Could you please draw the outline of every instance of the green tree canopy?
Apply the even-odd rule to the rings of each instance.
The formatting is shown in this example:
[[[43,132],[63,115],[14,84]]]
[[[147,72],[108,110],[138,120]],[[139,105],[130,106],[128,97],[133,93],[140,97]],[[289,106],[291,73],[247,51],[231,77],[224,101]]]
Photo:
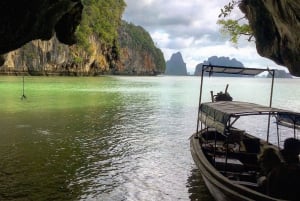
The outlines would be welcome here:
[[[82,0],[84,7],[81,24],[77,27],[76,35],[78,39],[78,44],[86,50],[90,47],[89,40],[89,36],[93,35],[97,37],[102,43],[107,44],[113,44],[113,41],[117,39],[118,34],[117,30],[120,24],[122,15],[124,10],[126,6],[125,2],[122,0]]]
[[[216,22],[221,26],[220,31],[223,35],[228,36],[233,44],[237,44],[238,43],[238,39],[243,35],[248,37],[248,41],[251,41],[253,37],[253,33],[248,23],[245,23],[245,17],[244,17],[237,19],[230,19],[230,15],[233,10],[237,7],[240,1],[233,0],[230,2],[221,9],[221,12],[218,17],[221,18]]]
[[[120,43],[121,47],[129,47],[133,49],[137,49],[143,51],[149,52],[150,54],[154,56],[154,62],[161,72],[164,72],[166,64],[164,59],[163,54],[160,49],[156,47],[150,35],[143,27],[134,25],[134,24],[123,21],[121,27],[122,31],[120,33],[121,41],[120,39],[121,45]],[[125,35],[123,34],[128,34],[129,38]]]

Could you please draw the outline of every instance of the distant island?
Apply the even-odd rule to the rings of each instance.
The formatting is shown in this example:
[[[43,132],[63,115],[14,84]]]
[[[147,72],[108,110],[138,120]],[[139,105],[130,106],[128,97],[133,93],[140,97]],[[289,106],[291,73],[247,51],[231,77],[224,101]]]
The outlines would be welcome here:
[[[273,77],[278,78],[293,78],[291,74],[286,72],[285,70],[275,70],[275,76]],[[267,78],[271,78],[272,77],[269,73],[267,76]]]
[[[186,64],[183,60],[182,56],[180,52],[176,52],[178,53],[174,53],[171,57],[166,63],[166,68],[165,75],[170,75],[185,76],[187,75],[187,71]]]
[[[217,65],[235,67],[241,67],[245,68],[242,62],[239,61],[235,59],[236,58],[231,59],[228,57],[221,57],[213,56],[211,57],[210,57],[202,63],[201,63],[196,66],[194,75],[197,76],[201,76],[203,65],[209,65],[209,64],[213,65]],[[292,75],[284,70],[275,70],[275,78],[293,78]],[[245,75],[234,75],[226,74],[218,73],[220,74],[215,74],[212,76],[225,77],[245,77]],[[267,75],[262,75],[258,77],[264,77],[269,78],[273,77],[269,74]],[[208,76],[208,72],[203,75]]]
[[[232,59],[231,59],[228,57],[221,57],[213,56],[211,57],[210,57],[202,63],[198,64],[195,69],[194,75],[197,76],[201,76],[202,70],[203,65],[210,65],[208,64],[214,65],[218,65],[234,67],[244,67],[243,63],[242,63],[234,58]],[[225,74],[219,73],[221,74],[216,74],[213,76],[226,77],[239,77],[244,75],[235,75]],[[207,75],[209,74],[204,74]]]

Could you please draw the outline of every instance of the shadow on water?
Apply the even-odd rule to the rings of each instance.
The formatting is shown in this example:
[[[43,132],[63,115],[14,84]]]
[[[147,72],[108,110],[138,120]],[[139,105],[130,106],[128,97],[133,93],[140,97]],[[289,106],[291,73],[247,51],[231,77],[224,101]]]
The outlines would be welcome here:
[[[192,168],[191,173],[192,174],[188,177],[187,184],[188,191],[189,193],[189,197],[191,201],[214,201],[207,188],[205,185],[204,181],[202,178],[200,171],[195,167],[196,168]]]

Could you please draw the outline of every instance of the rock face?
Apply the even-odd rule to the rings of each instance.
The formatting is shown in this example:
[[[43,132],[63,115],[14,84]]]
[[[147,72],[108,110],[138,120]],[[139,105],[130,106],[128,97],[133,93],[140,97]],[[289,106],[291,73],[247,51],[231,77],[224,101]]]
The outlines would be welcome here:
[[[38,74],[40,68],[44,71],[42,72],[46,72],[50,65],[45,65],[49,62],[53,63],[60,64],[64,63],[68,54],[68,46],[60,43],[58,41],[55,36],[55,38],[48,41],[36,40],[31,42],[27,44],[21,48],[14,51],[9,52],[8,54],[4,55],[5,61],[4,65],[1,68],[1,72],[4,73],[18,74],[18,72],[27,71],[31,74]]]
[[[90,37],[90,40],[93,41],[94,51],[90,57],[86,52],[79,49],[75,46],[70,46],[60,43],[56,37],[54,37],[47,41],[37,40],[30,42],[22,47],[5,55],[4,54],[5,61],[4,65],[0,67],[0,72],[4,74],[11,74],[28,73],[32,75],[96,75],[108,70],[109,65],[103,55],[109,52],[109,48],[101,47],[95,37]],[[114,59],[110,59],[111,63]]]
[[[0,15],[0,55],[16,49],[28,42],[35,39],[49,40],[55,32],[59,41],[66,44],[73,44],[75,41],[74,32],[80,21],[83,7],[80,0],[24,0],[20,1],[14,0],[0,0],[0,6],[1,10]],[[290,0],[241,0],[240,9],[245,13],[254,32],[257,46],[257,50],[260,55],[271,59],[277,63],[286,66],[293,75],[300,77],[300,1]],[[4,59],[0,57],[0,64],[3,64]]]
[[[114,71],[115,74],[138,75],[154,75],[164,73],[165,69],[165,60],[162,51],[156,47],[149,33],[145,29],[140,26],[136,26],[132,24],[123,21],[118,31],[120,48],[120,53],[119,55],[120,59]]]
[[[196,66],[194,75],[199,76],[201,76],[202,70],[203,65],[207,65],[211,64],[214,65],[218,65],[234,67],[244,67],[244,65],[240,62],[234,58],[232,59],[231,59],[228,57],[221,57],[213,56],[209,58],[206,60],[202,63],[201,63]],[[216,74],[213,76],[227,76],[230,74]],[[233,76],[235,75],[231,75],[229,76]]]
[[[178,53],[173,54],[170,59],[166,63],[166,68],[165,75],[183,75],[183,76],[187,75],[187,71],[186,64],[183,60],[182,56],[180,52],[176,52]]]
[[[262,56],[269,58],[279,64],[287,67],[292,75],[300,76],[300,1],[286,0],[278,0],[274,1],[270,0],[242,0],[239,6],[241,10],[245,14],[254,33],[256,41],[256,46],[258,53]]]
[[[80,23],[83,6],[80,0],[21,0],[23,1],[16,0],[1,0],[0,5],[1,10],[0,15],[0,54],[2,54],[18,48],[32,40],[38,39],[47,40],[51,39],[55,32],[59,41],[66,44],[74,44],[76,40],[74,34],[76,27]]]
[[[5,74],[10,74],[15,75],[28,72],[31,75],[59,75],[82,76],[92,76],[106,74],[144,75],[156,75],[164,72],[165,68],[165,61],[162,52],[156,48],[152,51],[146,49],[136,45],[130,45],[121,41],[128,41],[132,40],[132,36],[121,27],[119,33],[119,42],[120,46],[117,51],[116,45],[104,45],[99,38],[93,35],[89,36],[89,40],[92,45],[92,52],[88,54],[88,53],[75,45],[71,46],[65,45],[59,42],[59,40],[55,37],[48,41],[36,40],[28,43],[22,47],[16,50],[4,55],[5,60],[4,64],[0,67],[0,73]],[[142,28],[143,33],[147,34],[148,38],[143,38],[145,42],[154,44],[149,34]],[[142,42],[138,41],[136,42],[139,44]],[[157,61],[163,61],[158,64]]]

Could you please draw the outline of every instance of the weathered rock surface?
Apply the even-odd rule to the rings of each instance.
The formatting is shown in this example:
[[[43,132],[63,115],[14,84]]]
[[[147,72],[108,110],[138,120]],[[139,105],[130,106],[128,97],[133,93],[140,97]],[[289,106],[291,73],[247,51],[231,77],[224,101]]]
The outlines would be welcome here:
[[[187,75],[187,71],[186,64],[183,60],[182,56],[180,52],[179,52],[172,54],[171,58],[166,63],[166,68],[165,75],[180,75],[184,76]]]
[[[108,56],[111,55],[111,47],[102,46],[96,38],[91,36],[89,40],[92,41],[93,47],[93,51],[91,55],[89,55],[84,51],[78,48],[74,45],[70,46],[60,43],[55,36],[48,41],[36,40],[30,42],[18,49],[10,52],[4,55],[5,60],[4,65],[0,67],[0,72],[4,74],[13,74],[28,73],[31,75],[75,75],[73,76],[82,75],[94,75],[101,74],[109,70],[109,64],[106,58],[106,57],[110,58],[109,62],[113,62],[114,60]]]
[[[292,75],[300,76],[300,0],[244,0],[240,4],[240,9],[245,14],[254,33],[256,41],[256,47],[258,52],[261,56],[269,58],[279,64],[287,67]]]
[[[35,39],[49,40],[55,33],[59,41],[69,45],[75,42],[74,32],[80,21],[83,7],[80,0],[24,0],[20,1],[14,0],[0,0],[0,6],[1,10],[0,15],[0,55],[16,49],[28,42]],[[242,0],[240,6],[241,10],[245,13],[254,32],[258,53],[263,56],[271,59],[277,63],[286,66],[293,75],[300,76],[300,0]],[[0,64],[3,64],[4,59],[0,57]]]
[[[51,39],[55,32],[59,41],[66,44],[74,44],[76,40],[74,34],[76,27],[80,23],[83,6],[80,0],[7,0],[0,0],[0,6],[1,10],[0,15],[0,54],[2,54],[18,48],[32,40],[38,39],[47,40]]]
[[[165,69],[165,60],[162,51],[156,47],[150,35],[144,28],[140,26],[136,26],[123,21],[118,31],[118,41],[120,45],[120,49],[119,60],[114,70],[114,74],[139,75],[155,75],[159,74],[164,73]]]
[[[154,75],[163,73],[166,66],[156,62],[162,59],[161,63],[165,64],[162,52],[157,47],[152,51],[142,48],[140,45],[133,45],[127,42],[133,40],[132,36],[131,36],[122,25],[119,32],[120,47],[117,48],[114,44],[103,44],[99,38],[93,35],[89,36],[89,40],[92,46],[91,48],[92,52],[90,54],[75,45],[70,46],[60,43],[55,36],[51,39],[47,41],[37,40],[30,42],[18,49],[10,52],[4,55],[5,63],[1,66],[0,64],[0,73],[16,75],[25,73],[25,74],[29,73],[31,75],[59,75],[82,76],[92,76],[106,74],[144,75]],[[149,34],[147,33],[149,36],[143,40],[154,44]],[[141,42],[137,40],[137,44],[141,44]],[[126,41],[125,43],[121,41]]]

